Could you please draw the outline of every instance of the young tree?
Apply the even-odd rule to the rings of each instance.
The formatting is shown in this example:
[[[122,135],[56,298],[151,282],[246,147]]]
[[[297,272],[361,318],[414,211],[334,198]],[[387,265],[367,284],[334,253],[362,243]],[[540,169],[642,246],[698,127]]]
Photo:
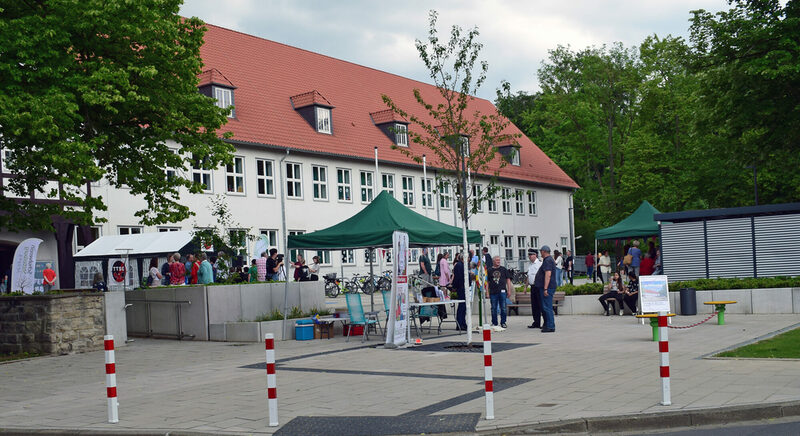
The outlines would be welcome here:
[[[509,122],[498,113],[482,113],[471,106],[478,89],[485,81],[488,64],[484,61],[477,61],[483,45],[476,40],[480,33],[476,27],[465,32],[458,26],[452,26],[449,41],[441,42],[436,27],[438,15],[435,10],[429,13],[429,30],[427,42],[416,40],[416,48],[436,87],[440,98],[436,101],[426,101],[419,89],[414,89],[413,94],[422,111],[408,110],[398,107],[388,95],[382,95],[383,100],[393,111],[417,128],[407,131],[412,143],[422,146],[417,148],[393,147],[421,164],[424,150],[433,154],[432,165],[438,168],[442,174],[437,183],[440,192],[444,189],[454,193],[457,199],[463,232],[463,250],[466,263],[468,254],[467,229],[469,216],[476,211],[478,201],[495,196],[497,189],[494,182],[499,170],[507,164],[507,160],[498,157],[498,144],[515,144],[518,136],[504,133]],[[479,192],[475,189],[473,179],[479,176],[490,177],[486,190]],[[468,288],[468,263],[464,264],[464,283]],[[467,305],[468,324],[471,324],[471,303],[468,298]],[[469,325],[467,342],[471,342],[471,325]],[[489,167],[493,161],[497,166],[494,170]]]
[[[226,121],[229,110],[216,107],[212,99],[198,93],[197,84],[202,65],[198,50],[203,43],[204,26],[200,19],[179,17],[180,0],[146,0],[131,2],[91,0],[80,1],[55,0],[6,2],[0,7],[0,147],[4,148],[2,167],[14,177],[5,181],[0,198],[0,228],[49,228],[53,214],[84,224],[96,221],[95,211],[106,209],[103,198],[89,196],[85,189],[88,183],[105,178],[112,186],[129,188],[131,195],[144,197],[147,207],[135,213],[145,225],[183,220],[193,212],[179,202],[179,187],[198,193],[202,186],[180,174],[195,159],[210,169],[228,161],[233,148],[219,137],[217,131]],[[28,199],[31,194],[69,201],[70,208],[56,202],[35,202]],[[169,140],[180,144],[175,153],[167,146]],[[168,168],[178,175],[167,179]]]

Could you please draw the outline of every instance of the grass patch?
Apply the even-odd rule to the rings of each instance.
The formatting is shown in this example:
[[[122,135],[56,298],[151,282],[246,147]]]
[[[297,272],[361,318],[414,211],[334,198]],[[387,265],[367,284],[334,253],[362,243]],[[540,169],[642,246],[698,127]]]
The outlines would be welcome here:
[[[732,350],[724,352],[718,354],[717,357],[732,357],[755,358],[795,358],[800,359],[800,328],[799,328],[778,335],[772,338],[761,341]]]
[[[25,359],[39,356],[42,354],[26,352],[21,352],[23,353],[0,354],[0,362],[10,361],[17,360]]]

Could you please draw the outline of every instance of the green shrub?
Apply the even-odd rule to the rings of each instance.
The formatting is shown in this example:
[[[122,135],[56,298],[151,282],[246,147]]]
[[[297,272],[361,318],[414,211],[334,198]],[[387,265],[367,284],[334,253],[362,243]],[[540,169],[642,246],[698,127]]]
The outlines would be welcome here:
[[[567,295],[580,295],[603,294],[603,283],[588,283],[580,285],[565,284],[558,288],[557,291],[563,291]]]
[[[299,307],[293,306],[290,310],[287,319],[306,318],[312,317],[317,314],[321,316],[330,315],[330,309],[324,309],[312,308],[307,312],[303,312]],[[281,310],[276,308],[272,312],[266,313],[253,320],[255,322],[274,321],[283,320],[283,314]]]

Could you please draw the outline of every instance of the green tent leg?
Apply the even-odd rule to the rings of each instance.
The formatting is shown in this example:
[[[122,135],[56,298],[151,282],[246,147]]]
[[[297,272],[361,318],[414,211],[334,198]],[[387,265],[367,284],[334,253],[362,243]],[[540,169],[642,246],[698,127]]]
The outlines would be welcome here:
[[[718,318],[718,325],[724,325],[725,323],[724,316],[726,308],[726,305],[722,304],[718,305],[716,305],[716,307]]]
[[[654,343],[659,341],[659,335],[658,318],[654,318],[656,317],[650,319],[650,323],[652,328],[652,333]]]

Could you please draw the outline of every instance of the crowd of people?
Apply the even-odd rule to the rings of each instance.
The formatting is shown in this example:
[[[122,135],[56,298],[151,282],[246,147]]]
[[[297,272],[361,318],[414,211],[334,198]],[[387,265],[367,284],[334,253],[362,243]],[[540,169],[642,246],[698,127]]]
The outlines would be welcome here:
[[[632,244],[624,246],[622,253],[624,254],[614,266],[606,249],[596,257],[590,251],[585,259],[588,276],[594,280],[598,279],[605,284],[604,293],[599,299],[606,316],[610,315],[611,306],[609,300],[615,302],[614,309],[618,308],[621,316],[624,312],[624,305],[627,305],[633,315],[637,314],[637,308],[639,288],[639,277],[644,276],[662,274],[661,255],[660,248],[656,248],[654,241],[649,241],[647,252],[643,254],[638,240],[634,240]],[[595,272],[595,262],[598,268]]]

